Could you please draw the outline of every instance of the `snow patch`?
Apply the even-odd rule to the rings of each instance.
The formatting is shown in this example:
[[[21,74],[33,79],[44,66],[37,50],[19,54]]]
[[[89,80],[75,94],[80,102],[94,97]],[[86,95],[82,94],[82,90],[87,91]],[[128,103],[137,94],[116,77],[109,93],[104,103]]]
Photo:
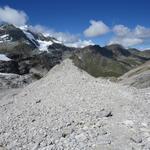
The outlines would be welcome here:
[[[34,36],[30,33],[26,31],[24,31],[24,32],[28,38],[32,41],[33,40],[35,40]]]
[[[12,75],[16,75],[18,74],[10,73],[4,73],[0,72],[0,76],[8,76]]]
[[[10,42],[11,40],[9,38],[9,34],[5,34],[5,35],[0,36],[0,43],[6,42]]]
[[[47,41],[37,40],[40,45],[39,48],[40,51],[48,51],[48,46],[53,44],[53,42],[49,41]]]
[[[5,34],[5,35],[0,36],[1,39],[4,39],[9,37],[9,34]]]
[[[36,42],[35,43],[36,40],[32,34],[31,33],[24,30],[23,31],[29,40],[37,46],[38,46]]]
[[[25,34],[29,40],[33,42],[40,51],[47,51],[48,53],[48,46],[52,45],[54,43],[62,44],[63,43],[57,40],[53,39],[50,41],[43,41],[39,39],[35,39],[33,35],[31,34],[33,33],[28,32],[28,28],[29,30],[28,26],[22,26],[20,27],[19,27]],[[45,33],[44,34],[43,33],[44,37],[48,37],[50,35]],[[40,44],[38,46],[37,43],[34,41],[36,41]]]
[[[29,32],[28,31],[28,26],[27,25],[19,27],[24,33],[28,39],[38,47],[37,43],[35,42],[36,40],[33,35]]]
[[[62,42],[57,40],[53,40],[54,43],[62,44]]]
[[[0,60],[3,61],[10,61],[11,59],[6,56],[7,55],[1,54],[0,55]]]
[[[27,31],[28,30],[28,26],[26,25],[18,27],[19,28],[22,30]]]
[[[66,46],[78,48],[82,48],[86,46],[93,45],[95,44],[90,40],[79,40],[79,41],[72,43],[65,43]]]

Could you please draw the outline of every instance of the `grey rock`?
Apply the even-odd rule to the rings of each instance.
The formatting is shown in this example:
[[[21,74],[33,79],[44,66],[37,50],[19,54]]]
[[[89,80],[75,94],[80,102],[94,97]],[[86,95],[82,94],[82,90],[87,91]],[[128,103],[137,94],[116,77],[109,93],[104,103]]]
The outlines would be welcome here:
[[[132,139],[130,140],[136,143],[142,143],[142,138],[140,136],[136,135],[135,135],[129,139]]]
[[[10,148],[25,150],[34,148],[40,150],[46,149],[59,150],[93,150],[97,149],[116,150],[148,150],[149,146],[150,118],[150,102],[149,104],[150,96],[150,88],[139,89],[129,86],[125,86],[119,83],[110,82],[109,80],[101,78],[95,78],[75,67],[71,60],[65,60],[60,64],[51,69],[46,76],[24,88],[20,89],[0,90],[0,143],[3,143],[7,149],[12,149]],[[41,101],[36,104],[40,99]]]

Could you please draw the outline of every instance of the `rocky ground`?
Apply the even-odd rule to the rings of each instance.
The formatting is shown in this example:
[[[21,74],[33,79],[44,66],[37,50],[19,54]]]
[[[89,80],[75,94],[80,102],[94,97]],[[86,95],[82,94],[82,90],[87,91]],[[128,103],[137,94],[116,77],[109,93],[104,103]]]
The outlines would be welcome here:
[[[80,70],[74,66],[70,60],[66,60],[61,64],[56,66],[43,78],[31,84],[23,89],[12,90],[10,91],[1,90],[0,95],[0,149],[17,150],[150,150],[150,145],[150,88],[141,89],[125,86],[120,83],[113,83],[108,80],[99,78],[97,79]]]
[[[5,89],[8,90],[6,89],[17,88],[21,88],[26,86],[36,80],[37,79],[33,79],[32,74],[25,75],[23,76],[15,74],[5,73],[0,73],[0,91],[1,89]]]
[[[119,82],[125,85],[128,85],[133,86],[137,88],[145,88],[150,87],[150,61],[148,61],[142,65],[135,68],[124,74],[123,76],[119,77]]]

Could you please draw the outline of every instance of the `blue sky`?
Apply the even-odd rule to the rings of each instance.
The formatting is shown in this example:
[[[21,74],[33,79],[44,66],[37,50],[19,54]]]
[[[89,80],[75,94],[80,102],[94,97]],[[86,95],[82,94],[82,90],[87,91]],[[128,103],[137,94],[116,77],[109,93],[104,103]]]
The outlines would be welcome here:
[[[0,0],[0,6],[2,10],[6,5],[13,9],[20,10],[24,11],[28,18],[26,24],[29,24],[33,26],[39,25],[43,26],[48,29],[53,29],[57,32],[68,33],[75,36],[83,40],[92,40],[94,43],[102,45],[115,42],[131,47],[146,48],[150,47],[150,23],[149,19],[150,9],[150,0],[28,0],[30,1],[24,0]],[[117,31],[121,32],[128,31],[128,32],[120,36],[120,33]],[[90,24],[91,20],[95,21],[95,25]],[[134,30],[138,31],[142,35],[137,35]],[[108,30],[102,31],[104,27],[108,27]],[[84,30],[89,29],[86,36]],[[91,31],[100,33],[92,34]],[[145,32],[149,34],[144,37]],[[116,25],[116,31],[113,30]],[[130,39],[134,41],[130,43]],[[123,26],[117,26],[121,24]],[[93,27],[97,26],[96,29]],[[128,28],[129,30],[125,29]]]

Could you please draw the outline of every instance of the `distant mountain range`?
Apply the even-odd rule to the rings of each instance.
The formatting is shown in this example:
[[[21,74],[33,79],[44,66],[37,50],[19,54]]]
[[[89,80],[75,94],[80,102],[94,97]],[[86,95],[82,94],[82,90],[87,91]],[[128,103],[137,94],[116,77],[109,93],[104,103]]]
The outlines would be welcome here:
[[[63,43],[52,37],[39,33],[33,31],[26,26],[18,28],[10,24],[2,24],[0,27],[0,72],[7,73],[13,73],[21,75],[32,73],[34,75],[39,78],[46,74],[48,70],[49,70],[54,66],[59,63],[66,58],[72,58],[76,66],[83,69],[92,75],[96,77],[103,76],[107,77],[112,76],[118,77],[135,67],[140,65],[144,63],[150,59],[150,50],[142,51],[135,49],[127,49],[117,44],[101,47],[98,45],[90,45],[86,47],[82,48],[66,47]]]

